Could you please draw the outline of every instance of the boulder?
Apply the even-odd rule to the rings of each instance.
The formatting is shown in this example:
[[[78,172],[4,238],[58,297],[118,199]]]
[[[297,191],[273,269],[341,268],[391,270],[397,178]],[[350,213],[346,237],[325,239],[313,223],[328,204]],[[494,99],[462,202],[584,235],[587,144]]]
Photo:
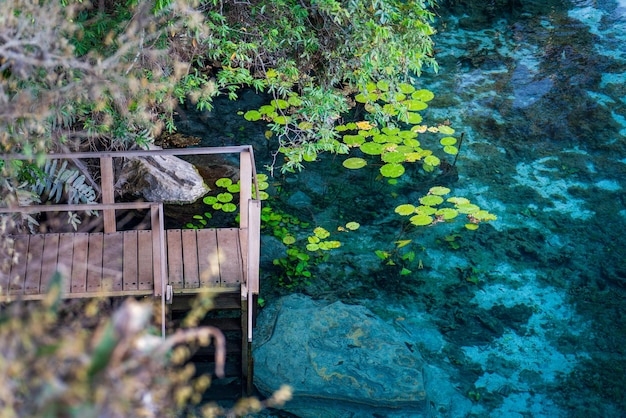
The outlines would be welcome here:
[[[284,406],[285,410],[300,417],[419,417],[450,416],[467,411],[472,404],[455,391],[443,371],[426,363],[413,339],[362,306],[315,301],[306,296],[294,294],[280,299],[259,314],[253,349],[255,364],[254,383],[261,393],[268,396],[283,384],[288,384],[294,389],[293,399]],[[439,392],[445,387],[446,399],[442,399],[440,392],[430,397],[426,388]]]
[[[191,164],[175,156],[151,156],[147,157],[130,157],[124,163],[115,186],[116,190],[124,195],[141,196],[147,201],[174,204],[185,204],[192,203],[205,195],[209,190],[195,167]],[[154,146],[150,149],[159,149]]]

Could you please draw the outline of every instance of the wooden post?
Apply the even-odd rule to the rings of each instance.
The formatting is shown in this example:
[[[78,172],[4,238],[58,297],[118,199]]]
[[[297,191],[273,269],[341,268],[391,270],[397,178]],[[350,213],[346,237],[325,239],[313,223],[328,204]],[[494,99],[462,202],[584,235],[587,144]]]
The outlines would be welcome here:
[[[101,156],[100,159],[101,183],[102,195],[102,204],[114,204],[114,181],[112,157],[108,156]],[[104,211],[104,232],[109,233],[116,232],[116,226],[115,209],[105,210]]]

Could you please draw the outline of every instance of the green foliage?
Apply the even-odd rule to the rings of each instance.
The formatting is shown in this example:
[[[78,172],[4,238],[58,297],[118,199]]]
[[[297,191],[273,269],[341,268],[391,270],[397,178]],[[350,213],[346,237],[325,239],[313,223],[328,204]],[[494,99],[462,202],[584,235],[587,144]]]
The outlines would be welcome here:
[[[132,298],[124,301],[118,309],[112,312],[108,301],[94,299],[87,301],[75,300],[63,301],[61,292],[63,279],[57,272],[52,279],[49,292],[41,303],[16,302],[0,307],[0,377],[3,383],[0,399],[3,417],[45,417],[50,416],[87,417],[146,416],[146,411],[150,410],[150,416],[186,416],[193,417],[238,416],[259,412],[263,408],[281,405],[292,396],[290,389],[284,386],[268,400],[243,399],[231,410],[202,402],[204,392],[210,387],[211,375],[196,373],[194,365],[188,362],[192,352],[189,348],[214,345],[217,359],[223,358],[225,347],[223,334],[212,327],[195,327],[181,330],[162,339],[156,328],[160,317],[150,301],[139,302]],[[197,317],[196,311],[203,301],[211,300],[210,295],[202,295],[189,314]],[[224,362],[217,360],[215,373],[219,376],[223,375]]]

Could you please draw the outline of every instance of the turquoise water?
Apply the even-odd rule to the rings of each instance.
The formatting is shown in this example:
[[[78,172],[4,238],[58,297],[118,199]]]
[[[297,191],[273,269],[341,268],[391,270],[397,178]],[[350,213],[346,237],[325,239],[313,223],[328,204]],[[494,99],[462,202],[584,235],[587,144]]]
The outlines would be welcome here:
[[[314,267],[315,277],[310,285],[297,291],[314,299],[360,306],[399,332],[412,353],[418,348],[425,363],[445,372],[445,380],[460,400],[429,416],[534,417],[626,417],[626,322],[626,271],[624,241],[626,229],[626,1],[598,1],[529,1],[511,8],[471,8],[456,4],[449,12],[441,9],[436,38],[439,74],[424,74],[419,84],[437,95],[424,115],[427,123],[449,123],[466,138],[456,166],[459,176],[429,176],[414,170],[394,187],[376,177],[376,170],[348,172],[341,167],[342,156],[324,156],[300,174],[274,178],[273,206],[330,231],[344,245]],[[435,183],[449,187],[454,195],[467,197],[499,216],[497,221],[482,225],[476,232],[463,229],[463,222],[439,225],[402,235],[403,223],[392,210],[400,203],[414,203]],[[260,168],[272,160],[261,128],[227,116],[218,109],[195,132],[208,128],[211,146],[218,137],[225,143],[254,143]],[[263,292],[269,308],[287,291],[277,287],[271,260],[282,256],[282,245],[272,237],[263,237]],[[411,239],[416,256],[406,276],[380,262],[374,251],[390,249],[398,238]],[[363,225],[356,232],[335,232],[349,220]],[[385,412],[384,407],[376,416],[423,416],[416,412]],[[290,410],[301,416],[322,416],[301,406]],[[261,99],[247,94],[249,109],[259,105]],[[347,416],[375,416],[353,405],[359,412]]]

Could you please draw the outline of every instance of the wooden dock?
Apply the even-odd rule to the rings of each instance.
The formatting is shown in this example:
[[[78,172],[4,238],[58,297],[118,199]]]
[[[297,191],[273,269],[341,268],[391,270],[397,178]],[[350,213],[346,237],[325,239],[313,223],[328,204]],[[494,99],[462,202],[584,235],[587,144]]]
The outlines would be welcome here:
[[[49,281],[57,270],[65,277],[63,292],[64,298],[152,297],[160,300],[162,307],[162,331],[164,336],[170,331],[165,328],[173,306],[180,312],[194,295],[212,289],[218,289],[234,295],[239,300],[238,313],[241,359],[240,372],[246,387],[251,388],[251,347],[256,298],[259,292],[260,227],[260,201],[252,198],[252,184],[258,190],[252,147],[194,148],[168,150],[57,154],[47,155],[48,159],[100,159],[101,203],[85,205],[43,205],[0,208],[0,215],[13,213],[72,212],[98,211],[102,213],[103,232],[16,234],[4,236],[4,259],[0,265],[0,302],[43,299],[48,289]],[[115,202],[113,188],[115,182],[112,163],[114,158],[145,157],[160,155],[203,155],[238,153],[240,164],[239,228],[182,229],[164,229],[163,206],[162,202],[143,202],[121,203]],[[150,210],[150,230],[117,230],[116,217],[120,212]],[[22,156],[0,155],[0,159],[30,159]],[[227,309],[234,309],[230,302]]]

